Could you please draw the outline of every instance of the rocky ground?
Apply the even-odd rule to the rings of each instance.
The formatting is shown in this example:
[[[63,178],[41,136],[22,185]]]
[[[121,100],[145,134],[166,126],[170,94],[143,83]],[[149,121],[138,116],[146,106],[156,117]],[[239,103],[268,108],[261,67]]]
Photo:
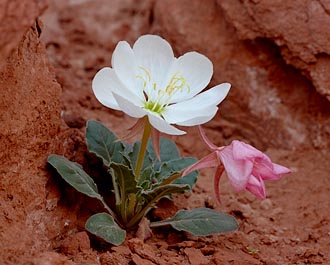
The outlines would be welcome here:
[[[326,1],[318,0],[276,2],[262,1],[168,0],[164,1],[104,0],[11,1],[7,0],[0,4],[0,121],[2,125],[0,135],[0,264],[326,264],[330,263],[330,233],[329,226],[330,190],[329,167],[330,151],[330,118],[329,47],[330,35],[327,30],[330,8]],[[181,208],[208,207],[230,213],[238,219],[240,227],[236,232],[206,237],[196,237],[167,228],[154,230],[151,238],[144,242],[131,233],[123,245],[118,247],[107,245],[86,233],[83,228],[85,221],[97,206],[96,202],[78,194],[52,173],[46,165],[47,155],[51,153],[61,154],[86,166],[91,159],[84,143],[85,122],[90,119],[100,120],[119,135],[123,135],[135,121],[119,112],[104,108],[95,98],[91,90],[91,81],[98,69],[110,65],[111,54],[118,40],[126,40],[132,44],[141,35],[146,33],[159,34],[171,43],[177,56],[192,50],[206,54],[214,63],[214,74],[211,85],[226,81],[232,83],[232,88],[215,119],[205,125],[208,136],[218,145],[228,144],[232,139],[241,139],[266,152],[274,162],[290,167],[293,172],[279,181],[267,183],[267,199],[262,201],[245,192],[235,194],[224,175],[221,182],[222,205],[216,204],[212,184],[213,170],[202,171],[192,194],[176,196],[173,202],[163,200],[152,215],[163,219]],[[183,154],[201,157],[207,154],[195,128],[190,128],[186,136],[173,138],[178,144]]]

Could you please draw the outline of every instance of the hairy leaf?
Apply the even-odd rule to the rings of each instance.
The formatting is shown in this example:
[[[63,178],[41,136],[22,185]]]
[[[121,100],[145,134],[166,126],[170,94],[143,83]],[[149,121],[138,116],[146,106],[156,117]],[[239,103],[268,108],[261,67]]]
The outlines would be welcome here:
[[[197,236],[205,236],[225,232],[237,230],[238,226],[237,222],[234,217],[228,214],[223,213],[207,208],[198,208],[191,210],[184,210],[178,211],[175,216],[162,221],[151,223],[151,227],[157,227],[166,225],[170,225],[177,230],[182,231],[186,231],[191,233]]]
[[[167,185],[159,186],[147,191],[142,191],[141,195],[144,199],[144,206],[149,204],[150,206],[148,207],[153,207],[161,198],[169,196],[176,193],[183,193],[191,189],[189,185],[179,184],[169,184]]]
[[[173,160],[180,158],[179,152],[177,147],[175,143],[171,140],[166,138],[160,137],[160,154],[161,162],[165,162]],[[147,150],[150,157],[153,161],[157,161],[157,157],[152,144],[150,140],[148,143]]]
[[[135,170],[137,161],[138,160],[138,156],[140,149],[141,144],[140,141],[138,141],[133,144],[133,146],[130,152],[128,152],[128,157],[130,161],[131,168],[134,170]],[[152,166],[153,161],[151,159],[149,154],[148,156],[148,151],[146,151],[146,155],[145,155],[141,169],[142,172],[145,168]]]
[[[86,135],[86,139],[88,150],[96,155],[103,160],[104,164],[109,167],[112,162],[121,163],[123,159],[122,153],[124,153],[124,144],[117,140],[118,138],[107,128],[99,122],[91,120],[87,121]]]
[[[147,167],[149,168],[146,168],[141,172],[140,177],[138,184],[138,186],[142,188],[144,190],[146,190],[150,188],[153,180],[154,178],[154,172],[152,167]]]
[[[189,158],[181,158],[162,163],[160,169],[155,175],[158,182],[161,182],[174,174],[180,172],[190,165],[191,165],[197,161],[195,158],[187,157]],[[182,184],[189,184],[191,189],[197,180],[198,174],[197,170],[189,174],[185,177],[176,179],[173,183]]]
[[[113,244],[117,246],[124,242],[126,235],[126,231],[120,228],[117,223],[116,224],[112,216],[106,213],[99,213],[90,217],[87,221],[85,225],[86,230],[95,235],[103,239],[109,243]]]
[[[112,162],[111,167],[113,170],[113,174],[115,175],[115,179],[121,191],[121,196],[127,197],[124,193],[128,194],[131,193],[135,193],[135,194],[140,190],[137,186],[137,182],[136,182],[134,173],[131,169],[126,166],[122,164],[113,163]]]
[[[96,198],[100,200],[102,199],[101,195],[98,192],[97,186],[93,180],[82,168],[78,163],[72,162],[60,155],[53,154],[48,156],[48,163],[52,165],[62,177],[63,179],[77,190],[82,193],[90,197]]]

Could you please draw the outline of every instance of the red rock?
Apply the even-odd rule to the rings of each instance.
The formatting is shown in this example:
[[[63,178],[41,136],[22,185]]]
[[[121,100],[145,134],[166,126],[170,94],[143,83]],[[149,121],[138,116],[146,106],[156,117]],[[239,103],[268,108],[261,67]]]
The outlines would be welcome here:
[[[30,260],[29,264],[34,265],[73,265],[77,264],[73,262],[63,255],[60,254],[55,252],[45,251],[47,252],[38,253],[38,255],[37,255]]]
[[[153,265],[157,264],[152,262],[152,261],[142,258],[138,255],[136,254],[132,254],[132,260],[135,265]]]
[[[47,6],[47,0],[23,0],[17,1],[5,0],[0,1],[0,68],[5,65],[5,61],[10,54],[17,46],[21,39],[37,18]]]
[[[133,261],[134,259],[134,254],[135,256],[137,255],[144,259],[149,261],[153,263],[158,263],[159,258],[155,249],[151,246],[147,244],[143,243],[143,241],[139,239],[135,238],[128,240],[128,245],[130,249],[133,253]]]
[[[49,234],[56,222],[53,213],[46,210],[46,199],[47,191],[46,186],[49,176],[45,169],[47,155],[55,151],[51,144],[60,132],[61,121],[60,116],[60,107],[59,103],[60,87],[56,82],[45,55],[45,48],[38,38],[39,32],[35,24],[24,36],[17,49],[11,55],[3,66],[0,75],[0,121],[1,125],[0,138],[0,194],[1,208],[0,213],[1,235],[0,246],[1,252],[0,263],[5,265],[4,261],[9,260],[17,264],[21,256],[29,256],[36,252],[48,249],[50,245]],[[52,229],[56,234],[61,228]]]
[[[305,60],[309,66],[302,73],[313,73],[320,84],[313,83],[318,90],[322,89],[326,90],[330,87],[327,82],[328,75],[324,75],[328,67],[327,59],[317,59],[328,54],[329,45],[324,45],[328,37],[326,17],[316,34],[317,42],[313,42],[310,35],[311,31],[308,27],[316,27],[317,16],[313,13],[313,25],[305,24],[302,17],[309,12],[316,12],[311,6],[313,1],[305,1],[298,7],[300,1],[288,1],[284,4],[280,1],[271,2],[263,1],[218,1],[218,5],[215,1],[193,1],[185,0],[179,1],[170,0],[166,1],[156,1],[154,12],[153,32],[161,35],[171,42],[178,55],[193,50],[203,53],[211,59],[214,65],[213,85],[222,82],[230,82],[232,87],[226,100],[221,105],[217,117],[206,125],[211,128],[211,138],[217,144],[222,145],[236,138],[246,139],[259,149],[265,149],[269,147],[285,148],[289,149],[312,145],[319,148],[329,147],[330,127],[328,120],[330,113],[329,102],[318,94],[313,92],[313,88],[302,74],[285,63],[280,54],[289,62],[287,58],[294,53],[298,61]],[[189,146],[190,152],[194,152],[194,146]],[[316,71],[308,72],[313,66]],[[295,65],[299,70],[304,66]],[[298,44],[301,40],[305,44]],[[318,55],[317,51],[323,53]]]
[[[77,253],[82,252],[86,252],[91,251],[89,238],[86,232],[79,232],[75,234],[64,239],[60,247],[65,254],[71,256],[77,255]]]
[[[329,30],[330,18],[329,14],[330,10],[330,5],[328,1],[301,0],[279,1],[225,1],[218,0],[219,5],[222,7],[228,20],[236,29],[241,39],[248,39],[267,38],[271,40],[281,48],[282,54],[287,63],[291,64],[301,70],[303,74],[310,78],[318,92],[330,101],[330,77],[328,73],[330,66],[330,37]]]
[[[210,263],[210,262],[207,257],[205,257],[202,253],[200,249],[192,248],[187,248],[184,250],[185,256],[186,254],[191,265],[205,265]]]

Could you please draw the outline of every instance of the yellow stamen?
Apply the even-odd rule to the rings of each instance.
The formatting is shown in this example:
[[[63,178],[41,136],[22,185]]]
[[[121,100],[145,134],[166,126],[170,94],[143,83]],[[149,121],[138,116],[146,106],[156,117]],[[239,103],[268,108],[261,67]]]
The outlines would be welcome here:
[[[151,81],[151,76],[149,71],[145,68],[141,66],[142,67],[138,67],[143,70],[146,75],[148,79],[148,81]]]
[[[181,76],[179,72],[174,73],[166,87],[164,89],[160,88],[157,88],[157,83],[153,81],[150,72],[146,68],[141,66],[140,68],[143,72],[143,74],[135,76],[143,81],[143,91],[145,95],[145,108],[159,114],[168,106],[171,99],[177,92],[183,92],[186,88],[189,94],[190,91],[190,87],[185,78]],[[156,92],[157,97],[155,98],[154,92]]]
[[[181,76],[178,76],[179,73],[178,72],[174,73],[174,74],[170,80],[168,85],[167,85],[165,90],[169,97],[173,95],[178,91],[182,92],[186,86],[189,93],[190,92],[190,88],[185,78]]]

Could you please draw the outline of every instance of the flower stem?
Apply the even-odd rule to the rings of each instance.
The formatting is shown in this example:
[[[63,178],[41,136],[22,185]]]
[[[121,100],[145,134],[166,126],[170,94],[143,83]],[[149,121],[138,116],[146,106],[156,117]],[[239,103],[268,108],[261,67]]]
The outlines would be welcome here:
[[[117,182],[116,181],[114,170],[111,167],[108,171],[112,178],[113,188],[114,188],[115,200],[116,207],[118,207],[120,205],[121,201],[120,197],[120,193]]]
[[[156,196],[140,211],[134,216],[130,219],[130,221],[125,226],[129,228],[137,224],[147,213],[157,202],[160,198],[160,196]]]
[[[139,151],[138,158],[135,170],[135,177],[137,181],[138,181],[140,177],[140,173],[144,159],[146,149],[147,145],[151,130],[151,126],[147,118],[146,118],[144,130]]]

